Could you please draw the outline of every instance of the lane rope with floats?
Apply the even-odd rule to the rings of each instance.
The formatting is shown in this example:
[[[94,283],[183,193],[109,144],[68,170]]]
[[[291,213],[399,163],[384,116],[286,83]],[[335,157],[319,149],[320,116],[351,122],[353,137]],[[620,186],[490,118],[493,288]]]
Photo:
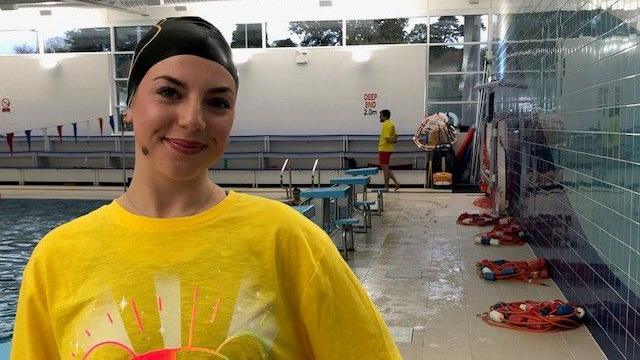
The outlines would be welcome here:
[[[465,212],[459,216],[457,220],[457,224],[461,225],[474,226],[481,226],[481,227],[494,225],[499,219],[488,214],[468,213]]]
[[[527,300],[509,303],[502,302],[492,305],[489,311],[478,315],[483,321],[493,326],[528,332],[547,333],[574,329],[582,325],[586,312],[583,307],[559,300],[539,302]],[[475,263],[479,277],[487,281],[510,280],[545,285],[542,281],[550,277],[546,259],[522,260],[491,260],[485,259]],[[494,226],[491,231],[478,233],[474,237],[474,242],[478,244],[495,246],[502,245],[524,245],[529,234],[524,231],[524,227],[514,217],[495,217],[488,214],[474,214],[465,212],[458,217],[457,224],[469,226]]]
[[[523,228],[515,218],[511,217],[507,217],[503,218],[497,219],[494,227],[490,232],[478,233],[474,236],[474,242],[478,244],[495,246],[502,245],[514,245],[518,246],[523,245],[526,241],[526,237],[527,235]]]
[[[549,273],[546,259],[542,258],[528,261],[512,261],[500,259],[498,260],[491,260],[485,259],[476,263],[476,267],[480,278],[488,281],[509,280],[518,281],[548,286],[541,281],[549,278]]]
[[[586,313],[583,307],[570,303],[559,300],[552,300],[543,302],[529,301],[506,303],[503,302],[492,305],[488,312],[477,315],[488,324],[499,327],[522,331],[544,333],[555,332],[574,329],[582,325]]]

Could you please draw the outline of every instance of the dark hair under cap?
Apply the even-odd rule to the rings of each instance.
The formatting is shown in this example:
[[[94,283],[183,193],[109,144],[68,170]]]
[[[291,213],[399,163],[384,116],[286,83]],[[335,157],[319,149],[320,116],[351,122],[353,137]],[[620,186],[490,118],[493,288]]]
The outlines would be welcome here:
[[[214,25],[199,17],[174,17],[161,20],[151,29],[146,33],[136,47],[132,63],[128,82],[127,105],[130,105],[134,94],[147,71],[158,62],[175,55],[192,55],[201,57],[218,63],[228,70],[233,77],[237,86],[239,81],[237,71],[232,59],[231,48],[220,32]]]

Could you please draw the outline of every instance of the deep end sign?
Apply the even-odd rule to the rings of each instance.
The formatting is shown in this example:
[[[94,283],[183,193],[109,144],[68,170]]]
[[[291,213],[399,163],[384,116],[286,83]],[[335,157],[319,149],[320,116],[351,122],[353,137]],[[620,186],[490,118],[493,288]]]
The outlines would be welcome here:
[[[376,116],[378,115],[378,111],[376,109],[377,105],[378,95],[377,93],[365,93],[363,96],[363,115],[368,116]]]

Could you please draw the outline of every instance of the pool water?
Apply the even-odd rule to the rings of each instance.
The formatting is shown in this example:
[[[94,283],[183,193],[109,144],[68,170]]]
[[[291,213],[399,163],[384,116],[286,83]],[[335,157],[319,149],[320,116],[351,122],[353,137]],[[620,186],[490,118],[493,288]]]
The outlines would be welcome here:
[[[5,360],[9,358],[10,347],[10,343],[0,343],[0,360]]]
[[[22,274],[24,268],[34,247],[41,238],[53,228],[72,219],[89,212],[111,201],[100,200],[58,200],[24,199],[0,199],[0,343],[8,341],[11,336]]]

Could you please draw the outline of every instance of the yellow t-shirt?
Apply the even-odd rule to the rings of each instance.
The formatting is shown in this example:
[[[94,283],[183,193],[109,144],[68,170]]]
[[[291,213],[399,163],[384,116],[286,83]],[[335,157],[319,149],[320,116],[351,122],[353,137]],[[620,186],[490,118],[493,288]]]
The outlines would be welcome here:
[[[97,359],[175,360],[185,359],[402,359],[381,316],[327,235],[312,222],[285,204],[253,196],[231,192],[221,203],[199,214],[177,218],[148,218],[129,213],[115,201],[51,231],[38,244],[24,272],[14,332],[11,360]]]
[[[394,122],[390,119],[386,119],[382,124],[381,129],[381,133],[379,141],[378,150],[386,152],[393,152],[395,149],[395,143],[388,141],[387,142],[387,138],[398,135],[396,133]]]

